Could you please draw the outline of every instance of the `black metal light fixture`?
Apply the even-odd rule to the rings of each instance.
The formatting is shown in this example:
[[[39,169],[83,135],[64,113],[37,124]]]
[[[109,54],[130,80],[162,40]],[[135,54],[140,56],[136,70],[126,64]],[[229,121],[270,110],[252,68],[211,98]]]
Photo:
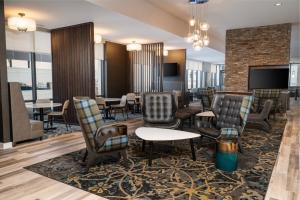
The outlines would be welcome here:
[[[203,4],[208,2],[210,0],[189,0],[189,3],[192,4]]]

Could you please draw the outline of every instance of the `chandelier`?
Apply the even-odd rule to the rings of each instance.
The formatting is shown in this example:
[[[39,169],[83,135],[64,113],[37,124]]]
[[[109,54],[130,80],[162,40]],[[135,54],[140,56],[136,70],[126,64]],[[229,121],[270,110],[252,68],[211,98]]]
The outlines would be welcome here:
[[[202,21],[203,17],[204,4],[208,2],[208,0],[189,0],[189,2],[191,6],[191,18],[189,21],[189,31],[187,37],[185,38],[188,43],[192,43],[194,50],[198,51],[202,49],[203,47],[208,46],[209,42],[208,32],[209,28],[209,24],[206,22]]]
[[[127,43],[126,49],[127,47],[127,51],[138,51],[142,50],[142,45],[138,43],[137,44],[134,40],[132,43],[128,44]]]
[[[21,32],[34,31],[36,30],[36,23],[33,19],[27,18],[26,18],[24,13],[18,13],[19,16],[15,17],[9,17],[7,21],[8,21],[8,27],[11,29],[16,30]]]

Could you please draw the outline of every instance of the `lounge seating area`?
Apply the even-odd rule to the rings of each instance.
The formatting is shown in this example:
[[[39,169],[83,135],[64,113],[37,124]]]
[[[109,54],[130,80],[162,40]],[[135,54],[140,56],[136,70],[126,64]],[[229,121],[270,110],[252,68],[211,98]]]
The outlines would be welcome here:
[[[300,41],[298,36],[300,32],[300,2],[296,0],[281,2],[193,0],[144,0],[84,1],[80,0],[42,1],[23,0],[19,1],[0,0],[0,199],[10,200],[37,199],[49,200],[102,199],[143,199],[147,200],[172,199],[187,199],[294,200],[299,199],[300,177],[300,144],[300,101],[299,97],[300,79]],[[255,15],[249,13],[249,9],[255,11]]]

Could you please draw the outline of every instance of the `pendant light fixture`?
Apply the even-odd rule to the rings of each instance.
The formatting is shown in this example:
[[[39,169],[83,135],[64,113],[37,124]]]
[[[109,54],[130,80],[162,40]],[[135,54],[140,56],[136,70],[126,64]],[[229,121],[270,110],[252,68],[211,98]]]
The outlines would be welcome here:
[[[187,43],[192,43],[194,50],[198,51],[202,49],[204,46],[208,46],[210,41],[208,36],[209,24],[203,20],[204,4],[208,2],[208,0],[189,0],[189,2],[191,6],[191,18],[189,21],[189,29],[187,37],[185,38]]]
[[[24,32],[35,31],[36,29],[36,23],[33,19],[27,18],[25,17],[25,13],[18,13],[19,16],[9,17],[7,21],[8,25],[9,28],[13,30],[18,30],[16,31]]]
[[[127,43],[126,49],[127,47],[127,51],[138,51],[142,50],[142,45],[138,43],[137,44],[134,40],[132,43],[128,44]]]

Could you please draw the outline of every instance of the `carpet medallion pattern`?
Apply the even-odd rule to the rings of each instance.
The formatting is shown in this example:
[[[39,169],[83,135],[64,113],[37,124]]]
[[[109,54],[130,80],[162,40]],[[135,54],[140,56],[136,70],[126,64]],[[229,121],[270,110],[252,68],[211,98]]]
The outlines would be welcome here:
[[[277,120],[269,134],[261,131],[246,129],[242,137],[243,154],[239,154],[239,165],[238,170],[232,173],[223,172],[215,168],[212,143],[204,140],[196,152],[197,160],[192,161],[189,141],[180,141],[172,143],[154,143],[155,158],[152,163],[152,167],[147,166],[147,146],[145,153],[141,151],[141,141],[134,136],[130,137],[130,146],[128,150],[129,161],[125,163],[123,160],[119,162],[117,158],[110,157],[100,161],[98,165],[90,169],[89,172],[84,172],[81,160],[83,155],[81,151],[68,154],[27,167],[29,170],[59,181],[73,186],[109,199],[204,199],[263,199],[267,189],[268,184],[277,155],[286,120]]]

